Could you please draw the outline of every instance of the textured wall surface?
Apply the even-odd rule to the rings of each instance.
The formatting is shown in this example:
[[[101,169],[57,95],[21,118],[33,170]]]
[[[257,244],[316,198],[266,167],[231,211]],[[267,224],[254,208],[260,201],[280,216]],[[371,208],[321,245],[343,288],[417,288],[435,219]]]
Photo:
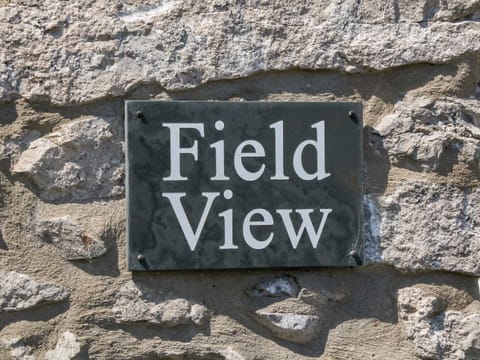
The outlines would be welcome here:
[[[70,1],[0,0],[0,359],[228,359],[480,359],[480,87],[480,0],[204,0],[112,0]],[[170,99],[288,101],[359,101],[364,104],[365,206],[366,266],[359,268],[147,273],[130,273],[126,268],[123,130],[123,104],[128,99]]]

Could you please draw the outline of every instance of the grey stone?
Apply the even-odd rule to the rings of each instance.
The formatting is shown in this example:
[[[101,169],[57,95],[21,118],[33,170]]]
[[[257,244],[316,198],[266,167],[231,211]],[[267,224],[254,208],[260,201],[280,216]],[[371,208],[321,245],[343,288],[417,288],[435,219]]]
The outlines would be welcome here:
[[[27,130],[17,133],[13,134],[12,136],[8,137],[4,141],[4,143],[0,144],[0,160],[9,160],[12,162],[16,162],[21,153],[27,149],[30,143],[39,138],[41,135],[38,131],[34,130]]]
[[[339,303],[347,299],[348,295],[346,292],[334,291],[336,292],[331,292],[325,289],[320,289],[314,290],[310,289],[302,288],[298,295],[299,299],[308,304],[310,304],[322,309],[322,311],[331,311],[331,307],[329,310],[327,307],[335,306]]]
[[[476,359],[479,353],[480,333],[480,313],[466,315],[460,311],[449,310],[445,309],[444,301],[435,294],[427,289],[419,287],[408,287],[400,290],[398,296],[399,318],[404,323],[407,337],[414,342],[417,356],[423,359],[453,360],[466,359]]]
[[[0,16],[3,45],[0,56],[3,66],[0,72],[0,99],[5,101],[19,95],[32,101],[50,101],[57,104],[85,102],[109,96],[120,96],[141,84],[156,83],[169,90],[191,88],[210,81],[243,77],[264,71],[277,71],[293,69],[327,69],[355,73],[420,63],[442,63],[480,50],[477,2],[451,1],[387,2],[350,0],[346,1],[324,0],[314,4],[299,2],[286,7],[283,1],[264,2],[260,1],[237,2],[212,0],[204,2],[190,1],[167,1],[154,5],[148,2],[129,5],[96,1],[88,4],[78,0],[65,5],[41,3],[34,7],[15,2],[4,4]]]
[[[225,360],[245,360],[245,358],[232,348],[230,347],[226,347],[228,348],[219,351],[220,354],[224,356]]]
[[[61,253],[64,258],[68,260],[90,259],[101,256],[106,252],[106,248],[103,242],[88,235],[82,227],[72,221],[67,217],[42,220],[38,222],[36,230],[42,240],[55,246]]]
[[[405,270],[441,270],[480,275],[480,236],[479,229],[477,225],[480,221],[480,189],[465,190],[449,185],[441,185],[424,182],[410,182],[398,187],[394,193],[383,196],[377,196],[371,195],[366,198],[367,206],[366,217],[368,229],[366,233],[366,250],[367,262],[380,263],[386,263]]]
[[[281,339],[304,344],[312,340],[315,336],[320,322],[320,317],[313,315],[309,315],[290,313],[272,313],[259,310],[256,313],[259,322],[268,328]]]
[[[112,310],[115,318],[119,323],[140,322],[146,322],[167,327],[173,327],[181,325],[191,325],[202,326],[208,321],[211,315],[207,308],[204,306],[181,298],[177,298],[160,290],[144,286],[138,286],[132,282],[128,282],[119,290]]]
[[[17,91],[19,84],[19,79],[14,75],[12,67],[7,65],[3,61],[0,65],[0,102],[11,101],[13,96]]]
[[[172,349],[165,349],[165,347],[160,347],[153,349],[149,348],[147,352],[136,356],[135,359],[142,359],[149,358],[149,355],[155,358],[173,360],[182,360],[186,359],[199,360],[244,360],[246,359],[230,346],[225,348],[206,345],[207,346],[190,346],[189,349],[179,349],[179,346],[176,346]]]
[[[69,331],[65,331],[60,335],[57,343],[55,349],[47,351],[45,355],[45,360],[64,360],[81,359],[76,355],[79,355],[82,349],[80,344],[77,339],[76,335]]]
[[[384,138],[385,147],[393,164],[415,170],[432,171],[443,173],[449,172],[454,164],[462,162],[470,166],[472,170],[480,171],[479,163],[480,157],[480,107],[477,100],[465,100],[449,98],[441,99],[418,98],[397,103],[393,113],[384,117],[377,127],[378,131]]]
[[[33,350],[31,346],[26,345],[21,338],[17,337],[15,338],[10,338],[0,339],[0,343],[6,348],[10,350],[10,354],[11,358],[15,359],[24,360],[35,360],[38,358],[32,354]]]
[[[300,290],[298,283],[295,277],[290,275],[284,275],[265,280],[255,285],[250,289],[246,292],[251,296],[256,297],[280,297],[284,296],[297,297]]]
[[[103,119],[94,117],[76,120],[61,126],[47,135],[31,142],[28,148],[18,158],[11,169],[14,174],[23,174],[31,178],[40,191],[41,197],[48,201],[63,200],[79,201],[117,196],[123,193],[123,175],[124,171],[122,145],[120,141],[113,136],[110,123]]]
[[[14,272],[0,271],[0,312],[18,311],[28,309],[41,304],[64,301],[69,295],[68,291],[60,286],[48,283],[40,283],[23,274]]]

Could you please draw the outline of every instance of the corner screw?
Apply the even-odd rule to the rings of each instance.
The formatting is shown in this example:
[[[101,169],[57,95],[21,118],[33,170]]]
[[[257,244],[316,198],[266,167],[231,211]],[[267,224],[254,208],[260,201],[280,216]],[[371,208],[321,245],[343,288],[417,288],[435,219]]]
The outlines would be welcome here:
[[[354,123],[359,124],[359,120],[357,116],[354,111],[349,111],[348,116],[349,114],[349,117]]]
[[[141,111],[137,111],[136,114],[137,119],[142,119],[144,116],[142,112]]]
[[[141,261],[145,260],[145,258],[142,254],[138,254],[137,256],[137,260],[140,261]]]

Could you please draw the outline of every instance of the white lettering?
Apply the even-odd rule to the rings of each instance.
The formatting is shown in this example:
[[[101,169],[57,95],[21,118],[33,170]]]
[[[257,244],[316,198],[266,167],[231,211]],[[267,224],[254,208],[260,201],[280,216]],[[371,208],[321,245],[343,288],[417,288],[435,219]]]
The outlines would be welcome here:
[[[223,250],[226,249],[238,249],[238,246],[234,245],[233,242],[233,209],[229,209],[220,213],[219,212],[219,216],[224,218],[224,244],[218,248]]]
[[[216,172],[215,176],[210,178],[210,180],[220,181],[225,180],[229,180],[230,178],[225,175],[224,161],[224,140],[220,140],[210,145],[210,147],[215,149],[215,154]]]
[[[204,134],[204,125],[201,123],[162,123],[162,126],[170,128],[170,174],[168,177],[164,177],[163,180],[168,181],[175,181],[188,180],[188,178],[181,176],[180,169],[181,169],[180,162],[180,154],[189,154],[193,155],[195,161],[198,161],[198,142],[195,140],[192,147],[188,147],[184,148],[180,147],[180,129],[194,129],[198,131],[203,138]]]
[[[247,214],[244,219],[243,224],[243,236],[245,241],[250,247],[254,249],[259,250],[263,249],[269,245],[273,238],[273,234],[271,231],[267,239],[262,241],[258,240],[252,235],[250,227],[253,226],[264,226],[273,224],[273,218],[271,214],[267,210],[263,209],[254,209]],[[263,220],[257,221],[252,221],[251,219],[256,213],[262,216]]]
[[[174,211],[180,226],[185,237],[191,250],[194,251],[196,247],[197,243],[206,221],[210,210],[214,200],[221,194],[217,192],[203,192],[201,195],[207,198],[207,201],[197,227],[194,231],[189,221],[180,199],[186,195],[186,193],[162,193],[162,197],[166,197],[170,202]]]
[[[283,125],[283,121],[279,121],[270,125],[270,128],[273,128],[275,133],[275,174],[271,178],[271,180],[287,180],[290,178],[284,174],[284,144]]]
[[[311,127],[316,129],[316,133],[317,137],[316,141],[312,140],[306,140],[300,143],[294,153],[293,162],[293,166],[296,173],[299,177],[305,180],[315,180],[313,179],[321,180],[331,175],[330,173],[326,173],[325,166],[325,123],[323,120],[312,125]],[[307,145],[314,146],[317,153],[317,172],[311,174],[305,171],[302,159],[303,151]]]
[[[244,167],[242,159],[245,157],[265,157],[265,150],[263,146],[258,141],[252,140],[248,140],[239,144],[235,151],[234,160],[234,166],[237,173],[243,180],[250,181],[254,181],[258,179],[262,174],[265,168],[265,164],[262,164],[259,170],[255,172],[250,172]],[[242,150],[247,146],[251,146],[254,148],[254,152],[246,153]]]
[[[332,209],[318,209],[322,214],[322,219],[318,229],[316,233],[309,214],[313,212],[313,209],[299,209],[294,212],[299,213],[302,219],[302,223],[297,233],[296,234],[290,217],[290,213],[292,213],[292,209],[279,209],[275,211],[281,216],[281,217],[293,248],[296,249],[298,245],[303,233],[306,229],[311,242],[314,249],[316,249],[320,238],[322,233],[328,216],[332,211]]]

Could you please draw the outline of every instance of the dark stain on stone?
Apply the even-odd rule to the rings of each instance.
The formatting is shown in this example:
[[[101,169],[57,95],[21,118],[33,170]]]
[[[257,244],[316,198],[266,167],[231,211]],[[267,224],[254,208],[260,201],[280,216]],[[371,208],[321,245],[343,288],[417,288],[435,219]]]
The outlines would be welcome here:
[[[7,250],[8,250],[8,247],[4,240],[3,235],[1,229],[0,230],[0,249]]]

